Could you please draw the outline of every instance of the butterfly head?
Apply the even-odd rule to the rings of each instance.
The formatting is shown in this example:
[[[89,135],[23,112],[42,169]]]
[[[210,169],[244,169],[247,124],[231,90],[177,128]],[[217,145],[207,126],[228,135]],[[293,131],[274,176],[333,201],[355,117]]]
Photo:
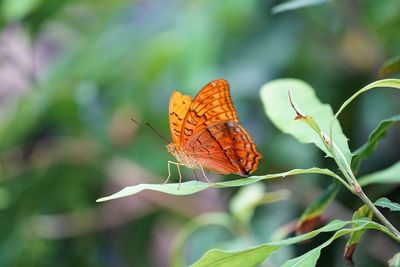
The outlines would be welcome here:
[[[168,151],[171,155],[175,156],[177,152],[177,151],[176,147],[174,143],[170,143],[166,145]]]

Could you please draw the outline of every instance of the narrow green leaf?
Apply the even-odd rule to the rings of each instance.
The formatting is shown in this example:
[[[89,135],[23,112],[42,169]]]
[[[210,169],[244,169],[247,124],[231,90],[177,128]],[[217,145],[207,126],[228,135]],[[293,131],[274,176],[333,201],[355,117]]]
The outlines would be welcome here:
[[[400,56],[398,56],[396,57],[391,59],[385,62],[378,73],[382,76],[386,76],[398,73],[400,73]]]
[[[354,265],[353,258],[353,254],[360,240],[364,233],[365,233],[366,229],[361,229],[350,234],[349,240],[347,241],[344,252],[344,257],[348,264],[352,266]],[[361,206],[358,210],[354,212],[353,217],[353,221],[356,220],[363,218],[367,218],[371,220],[373,215],[373,213],[369,208],[369,207],[365,205]],[[353,224],[353,227],[357,227],[357,225]]]
[[[325,242],[319,246],[296,258],[287,261],[280,267],[290,267],[294,266],[299,267],[310,267],[317,266],[316,264],[321,252],[321,250],[329,245],[335,240],[340,237],[347,234],[362,230],[372,229],[377,230],[384,232],[389,235],[393,238],[396,239],[389,231],[386,227],[371,221],[364,219],[360,220],[352,221],[352,224],[357,226],[352,228],[342,229],[338,231],[329,239]]]
[[[329,129],[329,132],[331,139],[334,138],[335,135],[333,131],[336,126],[336,120],[342,111],[356,98],[361,94],[372,89],[382,87],[387,87],[391,88],[400,89],[400,79],[382,79],[384,80],[379,80],[369,84],[358,91],[345,101],[336,113],[331,121]]]
[[[286,262],[284,266],[314,266],[319,256],[321,249],[329,245],[332,241],[341,236],[346,234],[366,228],[367,229],[375,229],[383,232],[395,239],[396,239],[387,228],[377,223],[364,219],[363,220],[351,221],[334,220],[325,226],[305,234],[283,240],[266,243],[247,249],[236,251],[226,251],[217,249],[213,249],[207,252],[196,262],[192,265],[193,267],[206,266],[250,266],[256,266],[274,252],[284,247],[307,240],[314,237],[323,232],[330,232],[339,230],[327,241],[320,246],[299,257]],[[345,225],[351,224],[350,223],[358,225],[357,227],[342,229]],[[311,263],[310,265],[306,264]]]
[[[384,197],[377,200],[374,204],[377,206],[383,207],[384,208],[388,208],[392,211],[400,211],[400,204],[393,202],[387,198]]]
[[[272,254],[274,252],[280,249],[281,246],[265,245],[263,246],[259,246],[242,251],[238,252],[231,252],[215,249],[209,251],[198,261],[191,265],[193,267],[206,267],[210,266],[227,267],[239,267],[246,266],[248,267],[257,266],[265,260],[265,258]]]
[[[236,180],[214,183],[207,183],[199,181],[192,181],[181,183],[180,189],[178,189],[178,183],[164,184],[142,184],[126,187],[120,191],[112,195],[98,199],[97,202],[101,202],[124,197],[136,194],[144,190],[151,190],[174,195],[187,195],[196,193],[211,187],[219,188],[236,187],[248,185],[255,183],[262,180],[281,178],[288,176],[302,174],[322,174],[330,176],[347,185],[341,178],[331,171],[327,169],[322,169],[314,167],[315,168],[303,169],[296,169],[286,172],[274,174],[270,174],[261,176],[253,176]]]
[[[313,89],[307,84],[302,81],[294,79],[280,79],[268,83],[263,86],[260,93],[261,99],[264,105],[264,108],[267,115],[277,128],[286,133],[290,134],[303,143],[314,143],[330,157],[332,156],[319,135],[315,133],[313,128],[302,122],[295,120],[296,113],[291,105],[288,95],[289,90],[295,106],[298,108],[301,114],[311,116],[315,121],[322,132],[322,136],[327,136],[328,131],[330,126],[329,122],[333,120],[334,117],[332,109],[328,104],[322,104],[317,97]],[[339,122],[335,120],[335,129],[332,137],[338,150],[342,153],[341,157],[349,166],[352,156],[352,154],[349,149],[346,136],[342,132]]]
[[[376,147],[379,141],[384,138],[387,131],[393,124],[400,121],[400,114],[381,121],[378,126],[370,135],[367,142],[359,148],[353,153],[354,155],[352,159],[351,166],[353,170],[357,170],[362,160],[372,154]]]
[[[315,226],[321,222],[321,216],[326,208],[331,202],[337,194],[339,190],[339,183],[333,180],[333,183],[319,196],[311,203],[303,213],[296,227],[297,234],[301,234],[312,230]]]
[[[281,4],[277,5],[272,8],[272,13],[274,13],[274,14],[292,10],[303,8],[305,7],[317,5],[329,2],[331,2],[331,0],[290,0],[292,1],[287,1]]]
[[[397,253],[390,259],[388,263],[389,267],[400,267],[400,252],[398,253]]]
[[[350,223],[346,221],[334,220],[327,225],[321,228],[305,234],[279,241],[272,242],[246,249],[237,251],[227,251],[216,249],[209,250],[196,262],[191,267],[212,266],[234,266],[249,266],[247,267],[256,266],[267,258],[269,255],[283,247],[309,239],[323,232],[328,232],[335,231],[342,228],[347,224]],[[251,261],[244,262],[245,264],[240,265],[243,259]]]
[[[358,179],[359,183],[361,186],[365,186],[371,184],[385,184],[396,183],[400,183],[400,162],[398,162],[393,165],[383,170],[366,175]]]

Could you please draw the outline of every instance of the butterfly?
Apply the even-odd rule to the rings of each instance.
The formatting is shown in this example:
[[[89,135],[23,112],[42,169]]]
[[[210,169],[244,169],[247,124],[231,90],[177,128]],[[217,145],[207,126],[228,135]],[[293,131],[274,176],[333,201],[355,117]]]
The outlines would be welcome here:
[[[172,93],[169,106],[169,125],[173,142],[167,145],[168,152],[176,158],[178,162],[168,161],[168,177],[165,182],[171,177],[170,164],[176,165],[180,176],[179,185],[180,185],[182,178],[179,166],[185,166],[192,169],[201,169],[205,178],[209,181],[204,172],[204,169],[221,174],[236,174],[247,177],[257,169],[261,155],[256,149],[256,147],[250,135],[239,122],[238,116],[231,99],[229,85],[227,81],[223,79],[219,79],[206,84],[193,99],[191,96],[184,95],[176,91]]]

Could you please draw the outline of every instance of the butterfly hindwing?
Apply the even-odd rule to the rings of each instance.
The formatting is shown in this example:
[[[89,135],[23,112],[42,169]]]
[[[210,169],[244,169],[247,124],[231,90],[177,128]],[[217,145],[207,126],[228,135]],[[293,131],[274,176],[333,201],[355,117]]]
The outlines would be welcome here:
[[[195,157],[204,168],[215,171],[222,174],[235,173],[243,176],[247,176],[256,170],[261,156],[257,151],[254,143],[250,136],[240,124],[236,122],[226,122],[224,123],[220,123],[210,126],[188,142],[186,148],[191,151],[191,156]]]

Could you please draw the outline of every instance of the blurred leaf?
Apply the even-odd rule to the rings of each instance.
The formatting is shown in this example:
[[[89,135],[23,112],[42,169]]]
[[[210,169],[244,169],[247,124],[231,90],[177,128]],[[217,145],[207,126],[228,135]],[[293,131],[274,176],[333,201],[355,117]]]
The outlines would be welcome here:
[[[277,5],[272,8],[272,13],[274,13],[274,14],[292,10],[303,8],[305,7],[317,5],[329,2],[331,2],[331,0],[290,0],[292,1],[287,1],[281,4]]]
[[[288,190],[283,190],[272,192],[265,193],[265,187],[262,183],[258,183],[243,187],[242,187],[230,202],[230,210],[233,216],[241,222],[247,224],[249,223],[253,215],[255,208],[260,205],[270,203],[276,202],[287,198],[290,193]]]
[[[324,134],[328,133],[330,121],[334,118],[332,108],[327,104],[322,104],[317,97],[313,89],[309,85],[302,81],[294,79],[280,79],[268,83],[263,86],[260,93],[266,114],[275,125],[280,130],[293,136],[303,143],[314,143],[329,156],[332,157],[331,153],[327,149],[321,139],[310,127],[305,124],[295,120],[295,112],[292,107],[288,96],[289,91],[296,107],[300,110],[301,114],[310,115],[317,124],[315,127],[319,127]],[[347,143],[347,139],[341,129],[339,122],[335,121],[335,131],[332,138],[348,163],[350,163],[352,156]]]
[[[389,261],[388,263],[389,267],[400,267],[400,253],[396,253]]]
[[[9,206],[11,197],[8,189],[2,186],[0,188],[0,210],[5,209]]]
[[[372,133],[371,133],[367,142],[359,148],[353,153],[354,155],[352,159],[351,165],[353,170],[358,170],[359,167],[362,160],[372,154],[376,147],[379,141],[385,137],[387,131],[390,127],[393,124],[400,121],[400,114],[381,121],[376,129],[374,129]]]
[[[257,182],[263,180],[269,179],[280,178],[293,175],[302,174],[323,174],[334,178],[340,180],[344,182],[341,178],[331,171],[327,169],[313,168],[307,169],[296,169],[286,172],[275,174],[270,174],[262,176],[253,176],[245,178],[230,181],[214,183],[207,183],[199,181],[192,181],[181,183],[179,190],[178,187],[179,183],[165,184],[138,184],[140,185],[126,187],[120,191],[110,196],[101,198],[96,201],[100,202],[128,196],[136,194],[144,190],[152,190],[174,195],[187,195],[196,193],[203,190],[211,187],[220,188],[235,187],[249,185]]]
[[[375,172],[371,174],[366,175],[358,179],[359,183],[361,186],[365,186],[371,184],[385,184],[396,183],[400,183],[400,162],[398,162],[393,165],[383,170]]]
[[[381,198],[377,200],[376,200],[374,204],[381,207],[390,209],[392,211],[400,211],[400,204],[393,202],[387,198],[383,197],[385,198]]]
[[[286,262],[281,266],[303,266],[307,267],[314,266],[319,256],[322,249],[339,237],[362,229],[373,229],[381,231],[396,239],[396,237],[390,233],[387,228],[377,223],[364,219],[363,220],[351,221],[334,220],[325,226],[321,228],[305,234],[279,241],[271,242],[259,245],[248,249],[237,251],[226,251],[217,249],[213,249],[207,252],[196,262],[192,265],[193,267],[208,266],[250,266],[257,266],[271,254],[276,251],[284,247],[307,240],[314,237],[323,232],[328,232],[337,231],[330,239],[321,245],[301,256],[290,260]],[[358,225],[357,227],[347,228],[340,230],[338,230],[351,223]]]
[[[321,222],[321,217],[323,213],[326,208],[336,196],[339,190],[339,184],[335,180],[326,190],[311,203],[303,213],[297,224],[296,229],[296,234],[302,234],[310,231],[318,227]]]
[[[176,236],[174,240],[172,245],[171,262],[170,266],[175,267],[185,266],[184,262],[182,258],[182,252],[184,249],[184,245],[188,239],[190,235],[201,228],[206,226],[215,225],[224,227],[233,232],[234,230],[234,223],[229,215],[225,213],[219,213],[216,212],[212,213],[206,213],[201,215],[197,217],[192,220],[181,229]]]
[[[380,76],[386,76],[398,73],[400,73],[400,56],[397,56],[385,62],[379,71]]]
[[[1,4],[2,15],[4,16],[7,21],[14,21],[22,18],[30,13],[42,0],[3,0]]]
[[[254,212],[255,205],[262,199],[265,194],[265,186],[260,183],[250,185],[240,188],[239,190],[230,201],[230,210],[232,215],[240,221],[247,224],[250,220]]]
[[[344,254],[343,256],[347,263],[352,266],[354,265],[353,258],[353,254],[360,240],[364,233],[365,233],[366,229],[361,229],[361,230],[351,233],[349,239],[346,244]],[[353,215],[353,221],[356,220],[363,218],[367,218],[371,220],[373,215],[373,213],[369,208],[368,206],[364,205],[358,209]],[[357,225],[352,225],[353,227],[357,227]]]

